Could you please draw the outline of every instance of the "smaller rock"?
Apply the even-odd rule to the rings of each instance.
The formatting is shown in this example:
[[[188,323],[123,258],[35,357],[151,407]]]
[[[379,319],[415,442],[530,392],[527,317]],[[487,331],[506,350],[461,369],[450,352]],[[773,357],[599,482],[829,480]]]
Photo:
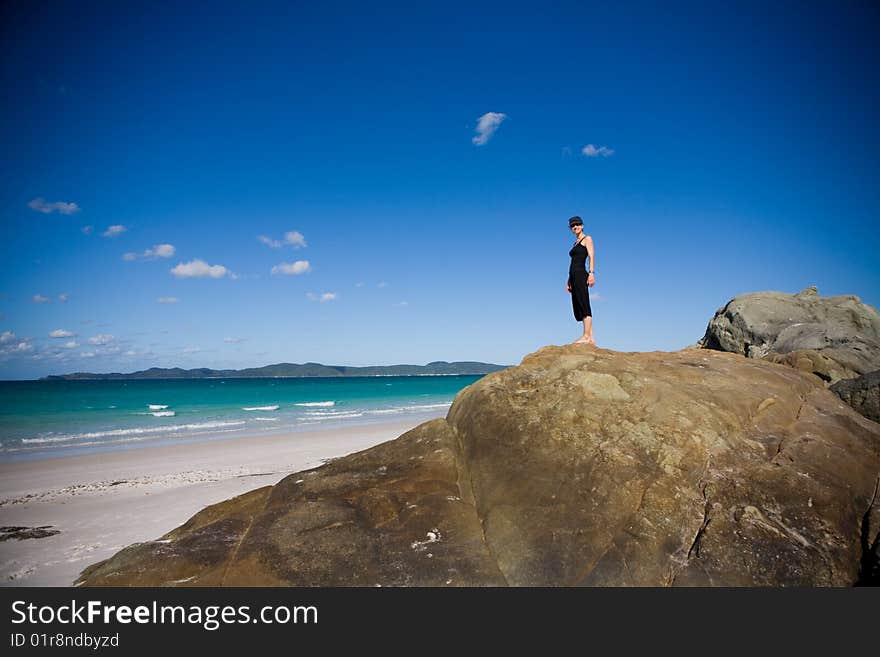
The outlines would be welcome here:
[[[849,405],[862,415],[876,422],[880,422],[880,369],[852,379],[839,381],[829,388]]]

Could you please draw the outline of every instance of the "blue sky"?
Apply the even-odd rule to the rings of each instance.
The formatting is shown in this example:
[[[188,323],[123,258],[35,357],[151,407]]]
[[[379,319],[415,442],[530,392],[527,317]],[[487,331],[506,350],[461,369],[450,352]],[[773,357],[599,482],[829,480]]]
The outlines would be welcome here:
[[[462,360],[514,363],[541,346],[571,341],[581,333],[564,288],[572,239],[566,218],[579,213],[596,244],[595,331],[598,346],[622,350],[675,350],[697,341],[715,310],[736,294],[764,290],[796,291],[815,284],[823,295],[852,294],[880,306],[878,51],[879,10],[867,3],[609,3],[376,5],[360,3],[108,3],[12,1],[0,8],[2,171],[3,263],[0,275],[0,378],[29,378],[75,371],[129,371],[150,367],[246,367],[285,361],[356,365]],[[479,118],[491,113],[495,131],[477,132]]]

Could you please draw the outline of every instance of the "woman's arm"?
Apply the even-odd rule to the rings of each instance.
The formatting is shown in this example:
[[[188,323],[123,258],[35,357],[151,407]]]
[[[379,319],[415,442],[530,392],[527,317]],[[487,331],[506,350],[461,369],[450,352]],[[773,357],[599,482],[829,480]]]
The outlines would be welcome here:
[[[594,272],[596,268],[595,259],[594,246],[592,238],[586,235],[585,246],[587,249],[590,263],[590,267],[588,271],[588,286],[592,287],[595,283],[594,276]]]

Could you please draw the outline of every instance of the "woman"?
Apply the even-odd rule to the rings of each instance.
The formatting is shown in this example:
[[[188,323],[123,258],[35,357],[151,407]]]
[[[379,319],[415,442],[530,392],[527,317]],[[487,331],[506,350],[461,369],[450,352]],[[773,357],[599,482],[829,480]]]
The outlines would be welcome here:
[[[576,239],[575,244],[569,253],[571,261],[566,289],[571,294],[573,310],[575,319],[583,322],[583,335],[572,343],[595,344],[593,333],[592,316],[588,288],[593,286],[595,282],[594,277],[595,261],[593,241],[590,236],[583,233],[583,220],[578,216],[569,218],[569,228],[574,232]],[[590,263],[589,271],[585,270],[585,263],[588,256]]]

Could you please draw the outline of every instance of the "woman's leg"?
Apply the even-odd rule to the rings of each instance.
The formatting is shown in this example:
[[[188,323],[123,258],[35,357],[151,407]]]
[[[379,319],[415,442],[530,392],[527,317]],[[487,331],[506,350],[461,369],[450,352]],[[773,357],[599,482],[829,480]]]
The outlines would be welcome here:
[[[587,339],[587,343],[595,345],[595,341],[593,333],[593,327],[592,316],[586,316],[583,321],[584,323],[584,334]]]

